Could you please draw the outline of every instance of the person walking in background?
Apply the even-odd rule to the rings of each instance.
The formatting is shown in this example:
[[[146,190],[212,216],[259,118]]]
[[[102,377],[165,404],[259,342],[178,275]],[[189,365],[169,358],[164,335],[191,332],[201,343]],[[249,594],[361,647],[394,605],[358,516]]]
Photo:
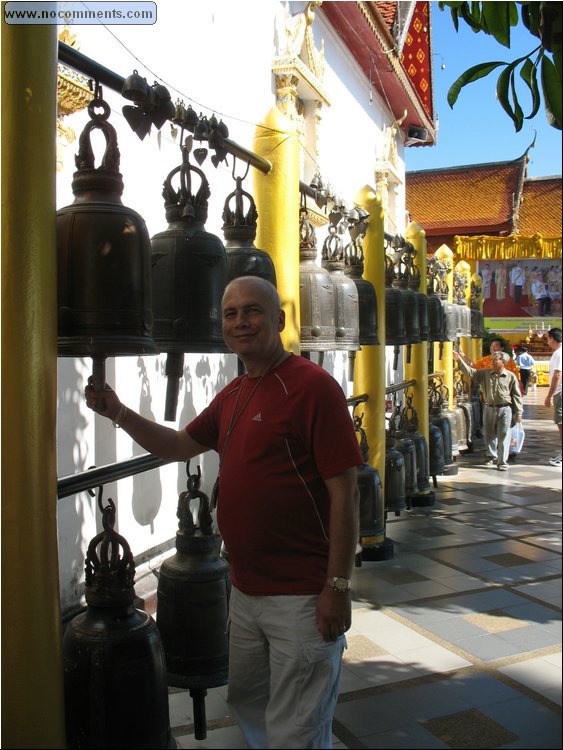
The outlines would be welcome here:
[[[558,454],[549,460],[549,465],[561,467],[562,463],[561,441],[562,439],[562,384],[561,380],[562,366],[562,352],[561,348],[562,340],[562,329],[557,327],[549,330],[547,336],[547,341],[548,345],[553,351],[550,359],[549,368],[550,384],[548,393],[545,400],[545,406],[549,407],[553,405],[553,419],[558,428],[559,434],[559,445],[560,449]]]
[[[275,286],[263,279],[251,276],[233,279],[225,289],[221,306],[225,344],[242,359],[246,372],[221,390],[204,410],[183,429],[177,430],[146,419],[122,404],[113,389],[94,390],[90,383],[85,390],[87,405],[123,429],[146,450],[168,460],[184,461],[207,450],[217,450],[220,460],[218,483],[217,523],[229,557],[232,585],[229,608],[229,669],[228,700],[249,748],[332,748],[332,721],[337,699],[346,630],[351,626],[350,579],[355,559],[358,536],[359,497],[356,468],[364,463],[345,396],[338,382],[318,365],[285,350],[280,336],[286,321]]]
[[[522,345],[516,349],[516,363],[519,369],[520,377],[523,391],[523,395],[527,395],[528,391],[528,388],[532,372],[535,365],[535,359],[529,354],[526,346]]]
[[[491,369],[477,369],[465,363],[463,352],[454,350],[453,356],[460,366],[461,370],[480,386],[485,404],[483,422],[484,438],[487,452],[486,459],[486,465],[492,465],[496,464],[499,471],[507,471],[510,445],[510,434],[512,419],[516,422],[522,422],[523,406],[519,383],[514,373],[507,370],[506,366],[511,357],[505,352],[497,351],[491,355]]]

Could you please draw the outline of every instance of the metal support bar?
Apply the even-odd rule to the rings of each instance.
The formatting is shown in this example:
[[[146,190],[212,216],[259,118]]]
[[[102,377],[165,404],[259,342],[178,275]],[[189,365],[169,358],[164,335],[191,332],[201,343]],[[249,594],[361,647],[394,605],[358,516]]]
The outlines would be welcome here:
[[[301,193],[303,193],[314,200],[317,201],[319,197],[321,191],[316,190],[306,183],[300,180],[299,185],[299,189]],[[327,198],[327,201],[331,199],[325,194],[323,197]]]
[[[60,62],[91,78],[96,82],[100,83],[121,95],[125,78],[99,64],[65,43],[59,41],[58,58]],[[224,139],[223,146],[227,152],[256,168],[265,174],[269,173],[272,167],[270,162],[229,139]]]
[[[403,381],[400,383],[391,385],[386,387],[385,391],[386,395],[392,394],[402,390],[406,390],[407,388],[416,385],[416,379],[412,379],[407,381]]]
[[[58,498],[67,497],[90,489],[94,489],[102,485],[140,473],[160,467],[172,462],[149,453],[130,459],[87,470],[80,473],[60,478],[57,483],[57,490]]]
[[[95,81],[121,94],[123,84],[125,79],[117,74],[84,55],[74,48],[60,41],[58,47],[58,58],[60,62],[89,77]]]
[[[254,167],[263,173],[267,174],[272,170],[272,165],[269,161],[258,155],[248,150],[230,139],[227,138],[223,140],[224,149],[235,157],[240,159]]]

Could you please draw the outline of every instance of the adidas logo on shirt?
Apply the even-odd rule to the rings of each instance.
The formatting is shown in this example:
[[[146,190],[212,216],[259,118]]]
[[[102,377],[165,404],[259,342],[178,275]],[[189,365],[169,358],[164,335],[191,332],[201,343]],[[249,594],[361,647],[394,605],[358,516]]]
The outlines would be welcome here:
[[[252,419],[252,421],[254,421],[261,422],[262,420],[261,414],[259,411]]]

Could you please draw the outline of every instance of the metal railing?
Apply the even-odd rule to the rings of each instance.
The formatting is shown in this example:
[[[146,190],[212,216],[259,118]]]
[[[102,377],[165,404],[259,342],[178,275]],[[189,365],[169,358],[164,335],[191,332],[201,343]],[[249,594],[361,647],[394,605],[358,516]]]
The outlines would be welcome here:
[[[110,482],[125,478],[166,465],[173,462],[160,458],[153,454],[148,453],[140,456],[106,465],[102,467],[94,467],[79,473],[60,478],[57,483],[57,498],[67,497],[83,491],[91,490]]]

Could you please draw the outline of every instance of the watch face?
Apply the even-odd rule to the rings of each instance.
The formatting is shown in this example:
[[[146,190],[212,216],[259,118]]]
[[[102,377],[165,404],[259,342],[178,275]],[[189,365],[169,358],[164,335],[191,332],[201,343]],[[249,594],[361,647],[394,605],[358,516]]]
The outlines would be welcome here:
[[[329,584],[335,589],[339,591],[347,591],[349,588],[349,583],[348,579],[341,577],[334,577],[331,579],[329,579]]]

